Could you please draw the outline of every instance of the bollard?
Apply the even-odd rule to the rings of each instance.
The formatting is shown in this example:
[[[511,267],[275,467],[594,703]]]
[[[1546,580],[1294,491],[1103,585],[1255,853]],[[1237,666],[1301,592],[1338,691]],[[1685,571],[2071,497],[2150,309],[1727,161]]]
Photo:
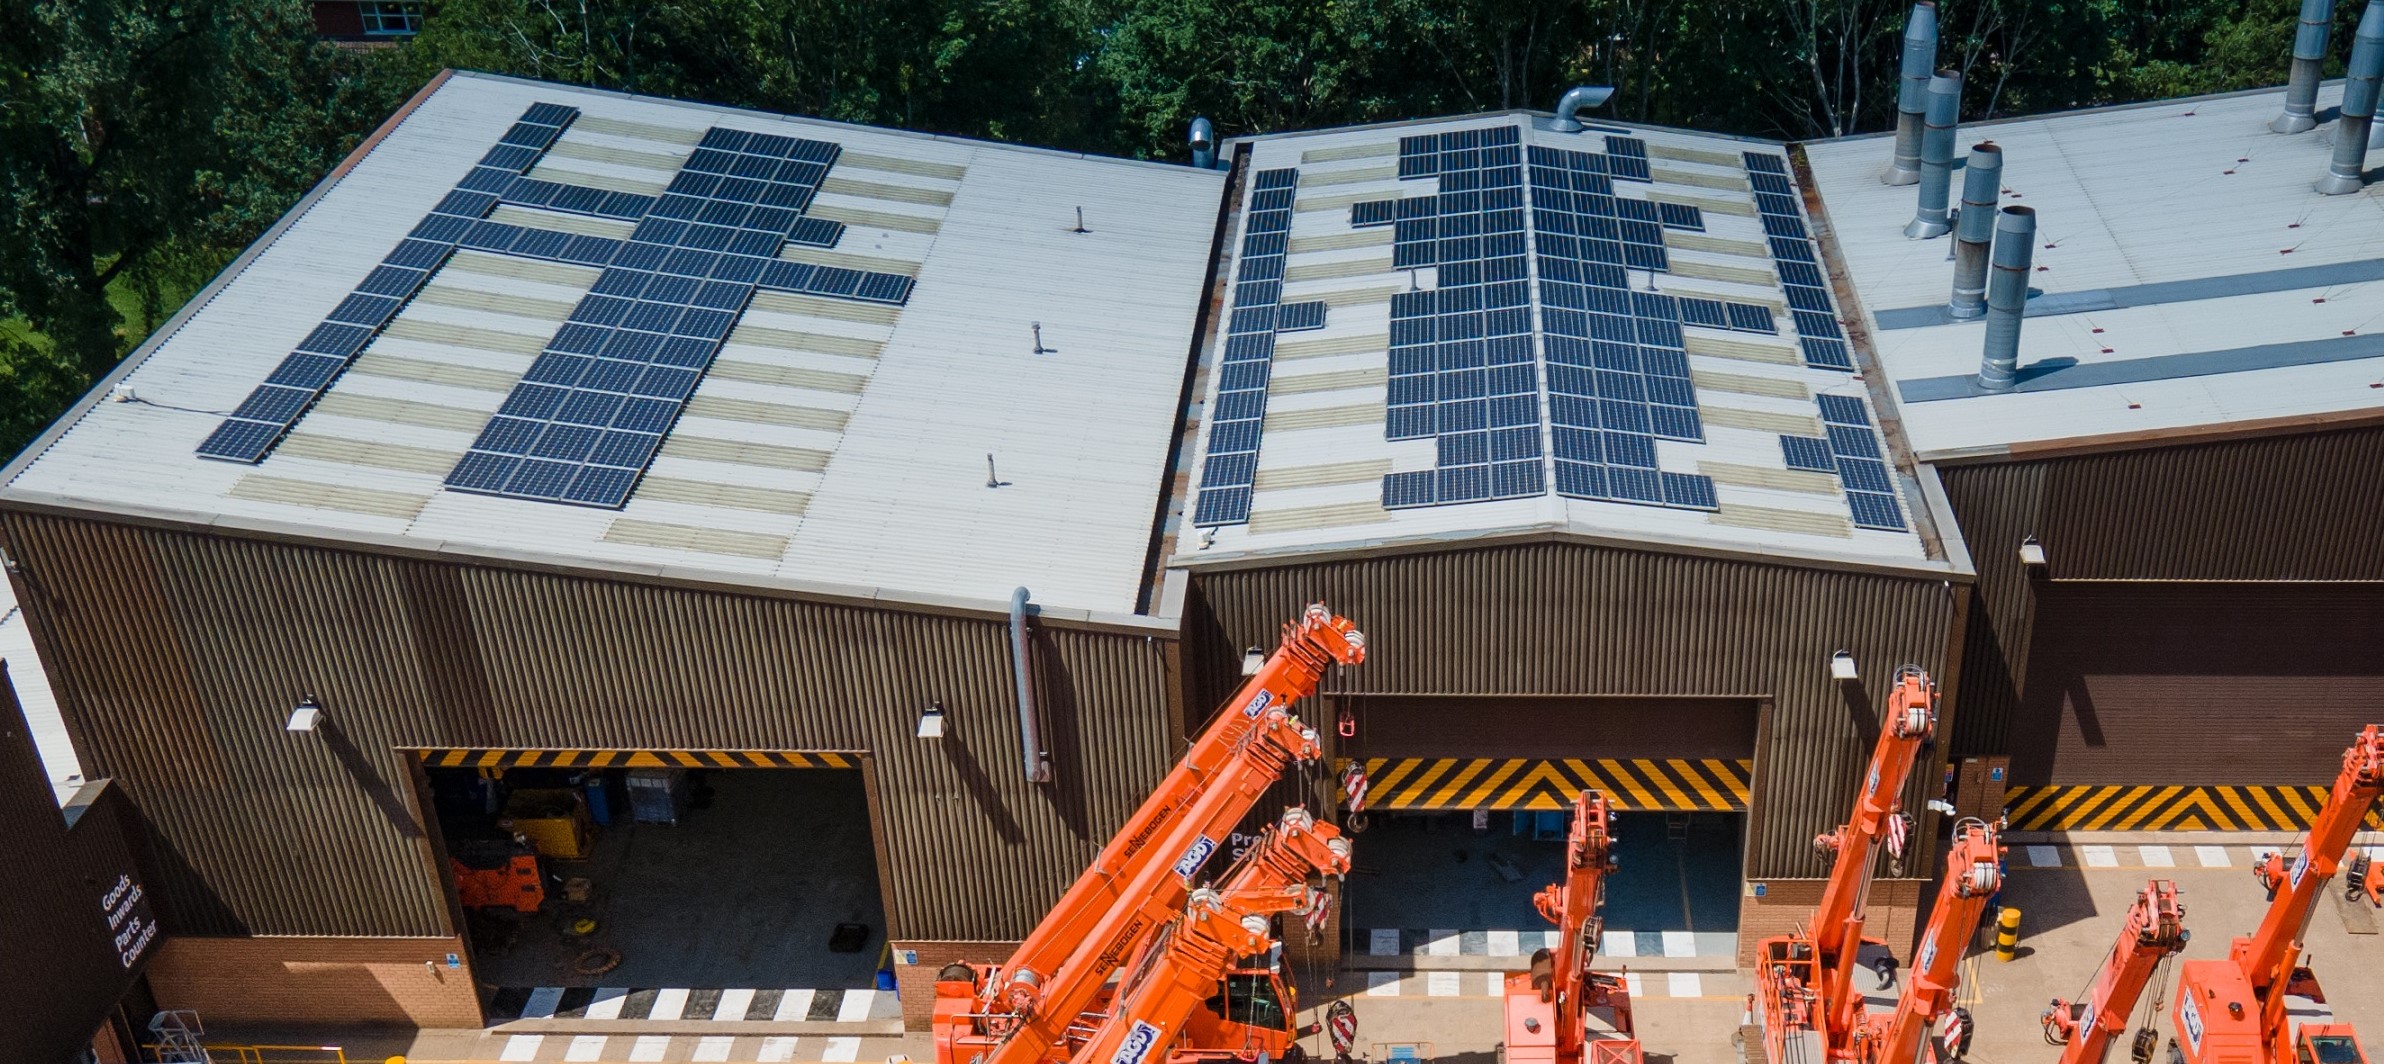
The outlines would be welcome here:
[[[1999,913],[1995,949],[1995,954],[1998,962],[2008,962],[2014,959],[2019,936],[2019,927],[2022,915],[2020,909],[2006,906]]]

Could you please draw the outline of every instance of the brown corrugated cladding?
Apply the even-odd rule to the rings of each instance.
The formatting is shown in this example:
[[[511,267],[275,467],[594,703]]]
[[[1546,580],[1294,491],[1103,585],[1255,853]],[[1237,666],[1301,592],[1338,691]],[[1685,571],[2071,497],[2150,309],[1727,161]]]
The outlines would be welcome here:
[[[1369,661],[1332,679],[1329,690],[1370,695],[1599,695],[1770,699],[1774,706],[1767,748],[1759,751],[1748,876],[1819,876],[1826,868],[1809,840],[1844,819],[1893,667],[1908,662],[1945,674],[1960,588],[1939,580],[1560,542],[1532,542],[1400,553],[1257,568],[1198,569],[1186,621],[1187,654],[1200,679],[1200,705],[1229,692],[1243,646],[1272,646],[1275,627],[1306,602],[1321,600],[1358,622],[1369,638]],[[1842,647],[1863,667],[1865,685],[1842,688],[1828,679],[1827,657]],[[1452,731],[1473,725],[1451,718]]]
[[[2384,581],[2384,521],[2377,518],[2376,498],[2384,497],[2384,428],[2364,427],[1942,466],[1940,477],[1977,569],[1979,604],[1967,640],[1953,753],[1959,757],[2012,751],[2023,677],[2028,677],[2040,581]],[[2018,561],[2017,546],[2032,534],[2048,551],[2047,573],[2032,578]]]
[[[88,739],[87,764],[127,785],[155,823],[169,929],[188,934],[429,935],[452,933],[398,749],[460,747],[825,750],[869,753],[881,810],[891,938],[1019,938],[1162,774],[1168,761],[1169,640],[1057,622],[1037,625],[1036,663],[1057,783],[1039,787],[1023,781],[1005,618],[999,613],[919,613],[692,586],[500,567],[13,512],[4,526],[69,719]],[[310,736],[282,730],[291,705],[309,693],[323,701],[330,726]],[[918,712],[942,700],[952,729],[940,743],[913,737]],[[789,846],[803,839],[800,823],[784,825]]]

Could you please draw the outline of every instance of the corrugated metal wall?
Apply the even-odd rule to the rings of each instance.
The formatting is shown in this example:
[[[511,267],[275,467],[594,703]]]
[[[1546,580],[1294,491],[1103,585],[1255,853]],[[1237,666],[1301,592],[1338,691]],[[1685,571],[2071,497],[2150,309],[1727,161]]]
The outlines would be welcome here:
[[[163,855],[160,890],[171,928],[189,934],[428,935],[451,933],[397,753],[407,747],[802,749],[870,752],[881,810],[891,938],[1019,938],[1163,773],[1175,750],[1168,744],[1169,640],[1103,630],[1038,626],[1037,665],[1057,783],[1039,788],[1022,781],[1006,622],[1000,615],[923,615],[772,597],[430,561],[14,513],[4,528],[67,713],[92,737],[88,771],[117,776],[152,815]],[[290,706],[306,693],[323,701],[331,726],[310,736],[282,731]],[[913,738],[917,713],[941,699],[953,729],[941,743]]]
[[[1399,554],[1282,567],[1199,571],[1187,612],[1187,652],[1202,684],[1197,706],[1212,703],[1231,687],[1243,646],[1271,646],[1276,627],[1306,602],[1320,600],[1358,622],[1369,638],[1369,662],[1334,679],[1329,690],[1371,694],[1545,694],[1769,698],[1774,707],[1767,748],[1758,752],[1755,831],[1746,874],[1757,877],[1816,876],[1827,871],[1810,840],[1844,818],[1875,730],[1888,676],[1902,662],[1946,673],[1959,589],[1940,581],[1561,543],[1536,543]],[[1843,688],[1828,678],[1827,658],[1841,647],[1856,656],[1867,684]]]
[[[2363,428],[2030,460],[1940,467],[1940,476],[1978,572],[1978,601],[1964,653],[1962,706],[1953,741],[1956,757],[2010,752],[2022,681],[2029,673],[2037,590],[2016,557],[2020,540],[2033,533],[2048,550],[2047,579],[2185,581],[2384,581],[2384,520],[2377,520],[2375,499],[2384,496],[2384,428]]]

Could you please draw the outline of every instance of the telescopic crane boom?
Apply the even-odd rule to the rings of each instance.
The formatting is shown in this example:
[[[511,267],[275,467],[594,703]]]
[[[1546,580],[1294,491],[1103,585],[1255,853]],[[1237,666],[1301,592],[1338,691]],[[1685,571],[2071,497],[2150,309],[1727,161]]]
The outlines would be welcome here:
[[[1974,936],[1986,904],[2000,887],[2002,852],[1994,826],[1974,819],[1957,823],[1934,913],[1921,941],[1913,971],[1893,1011],[1866,1019],[1857,1052],[1866,1064],[1917,1064],[1927,1035],[1951,1009],[1959,983],[1958,968]]]
[[[2040,1017],[2048,1043],[2066,1046],[2056,1064],[2102,1064],[2113,1040],[2123,1032],[2139,998],[2165,962],[2184,949],[2191,935],[2182,925],[2185,911],[2173,882],[2152,879],[2134,901],[2113,948],[2081,1003],[2055,998]],[[2138,1038],[2145,1039],[2131,1056],[2140,1064],[2148,1064],[2154,1051],[2153,1034],[2148,1026]]]
[[[2366,1060],[2350,1025],[2302,1023],[2296,1031],[2287,1014],[2287,998],[2298,997],[2323,1005],[2324,994],[2311,970],[2300,963],[2304,937],[2317,898],[2322,895],[2370,810],[2384,794],[2384,725],[2368,725],[2347,750],[2327,800],[2307,833],[2301,853],[2278,884],[2262,923],[2251,936],[2233,938],[2227,960],[2185,961],[2173,1015],[2177,1037],[2171,1043],[2171,1060],[2191,1064],[2292,1064],[2298,1059],[2317,1064],[2361,1064]]]
[[[1635,1037],[1626,982],[1622,977],[1590,970],[1603,929],[1600,915],[1606,875],[1616,867],[1611,852],[1611,817],[1604,797],[1594,790],[1578,794],[1566,851],[1566,879],[1541,890],[1533,899],[1540,913],[1560,930],[1557,946],[1535,952],[1529,972],[1508,974],[1504,981],[1507,1064],[1581,1064],[1587,1054],[1599,1064],[1639,1064],[1642,1049]],[[1588,1024],[1590,1009],[1610,1009],[1615,1035],[1593,1037]]]
[[[935,1021],[939,1064],[1029,1064],[1066,1060],[1083,1035],[1078,1018],[1099,1002],[1113,975],[1183,910],[1195,877],[1226,836],[1291,765],[1321,757],[1318,735],[1289,711],[1297,701],[1314,694],[1329,667],[1362,663],[1366,642],[1353,623],[1314,603],[1296,623],[1286,625],[1279,647],[1240,688],[1173,769],[1003,965],[953,964],[938,975]]]

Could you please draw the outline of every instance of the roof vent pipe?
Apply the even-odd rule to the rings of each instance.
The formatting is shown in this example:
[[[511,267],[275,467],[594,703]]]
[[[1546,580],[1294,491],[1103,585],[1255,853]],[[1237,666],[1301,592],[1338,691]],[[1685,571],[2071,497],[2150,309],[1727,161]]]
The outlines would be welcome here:
[[[1612,87],[1580,85],[1567,90],[1557,103],[1551,129],[1557,132],[1581,132],[1586,128],[1578,117],[1578,113],[1602,106],[1616,92]]]
[[[1959,321],[1980,318],[1986,313],[1985,290],[1989,249],[1995,226],[1995,213],[1999,198],[2002,151],[1992,141],[1975,144],[1968,155],[1960,209],[1955,219],[1953,282],[1948,314]]]
[[[1928,81],[1926,123],[1921,144],[1921,167],[1916,215],[1903,231],[1908,238],[1927,239],[1942,235],[1950,229],[1948,212],[1951,174],[1957,131],[1962,81],[1959,71],[1940,70]]]
[[[1015,589],[1009,607],[1010,642],[1013,659],[1022,748],[1022,766],[1026,780],[1033,783],[1048,783],[1051,778],[1051,770],[1041,734],[1038,707],[1033,696],[1034,686],[1026,612],[1030,592],[1023,586]]]
[[[1192,155],[1192,166],[1203,169],[1213,169],[1215,159],[1215,139],[1213,124],[1203,116],[1196,116],[1189,127],[1188,140]]]
[[[2339,120],[2334,134],[2333,153],[2328,173],[2314,184],[2317,192],[2329,195],[2352,194],[2362,189],[2364,161],[2370,146],[2370,133],[2378,102],[2380,82],[2384,82],[2384,0],[2370,0],[2359,22],[2347,71]]]
[[[1986,326],[1983,355],[1978,380],[1980,387],[1991,392],[2008,392],[2015,386],[2020,329],[2028,294],[2036,226],[2033,209],[2021,205],[2001,209],[1996,215],[1991,254],[1991,269],[1986,292]]]
[[[2294,134],[2314,129],[2316,122],[2314,114],[2333,13],[2333,0],[2303,0],[2295,40],[2285,102],[2282,113],[2269,124],[2272,131],[2282,134]]]
[[[1913,184],[1920,179],[1921,143],[1924,129],[1928,87],[1934,65],[1938,41],[1935,0],[1921,0],[1912,10],[1905,29],[1898,98],[1898,121],[1891,164],[1880,176],[1884,185],[1897,186]]]

